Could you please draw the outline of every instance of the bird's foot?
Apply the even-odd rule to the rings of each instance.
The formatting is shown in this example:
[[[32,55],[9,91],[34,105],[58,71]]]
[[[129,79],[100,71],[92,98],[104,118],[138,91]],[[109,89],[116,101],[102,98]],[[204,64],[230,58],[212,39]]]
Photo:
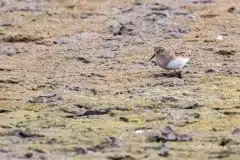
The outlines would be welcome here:
[[[182,71],[180,70],[177,74],[178,78],[182,78]]]

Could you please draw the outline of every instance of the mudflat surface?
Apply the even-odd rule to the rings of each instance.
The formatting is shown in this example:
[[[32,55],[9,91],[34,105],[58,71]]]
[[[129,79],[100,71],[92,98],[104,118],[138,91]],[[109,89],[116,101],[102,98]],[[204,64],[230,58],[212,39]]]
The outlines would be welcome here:
[[[237,0],[165,0],[161,1],[99,0],[66,1],[60,0],[44,0],[40,1],[28,0],[0,0],[0,132],[0,159],[94,159],[127,160],[190,159],[240,159],[240,153],[240,7]],[[153,52],[153,47],[159,45],[190,57],[191,62],[183,71],[183,78],[177,78],[168,71],[161,69],[152,62],[148,61]]]

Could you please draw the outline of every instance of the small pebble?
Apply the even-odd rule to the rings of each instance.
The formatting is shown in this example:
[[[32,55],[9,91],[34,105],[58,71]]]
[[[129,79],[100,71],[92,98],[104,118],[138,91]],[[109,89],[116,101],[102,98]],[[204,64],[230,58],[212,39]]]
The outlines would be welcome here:
[[[218,35],[216,39],[219,41],[222,41],[223,39],[223,38],[220,34],[219,37]]]
[[[31,152],[27,153],[24,155],[26,159],[27,158],[32,158],[33,157],[33,153],[29,153]]]

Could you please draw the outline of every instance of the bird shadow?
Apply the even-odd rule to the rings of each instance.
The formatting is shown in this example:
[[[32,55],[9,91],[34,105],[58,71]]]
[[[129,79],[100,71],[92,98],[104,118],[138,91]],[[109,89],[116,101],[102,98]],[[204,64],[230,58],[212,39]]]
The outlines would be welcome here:
[[[168,78],[174,77],[182,79],[180,78],[182,78],[182,74],[179,72],[173,72],[169,73],[165,73],[155,74],[153,76],[154,78],[163,77],[170,77]]]

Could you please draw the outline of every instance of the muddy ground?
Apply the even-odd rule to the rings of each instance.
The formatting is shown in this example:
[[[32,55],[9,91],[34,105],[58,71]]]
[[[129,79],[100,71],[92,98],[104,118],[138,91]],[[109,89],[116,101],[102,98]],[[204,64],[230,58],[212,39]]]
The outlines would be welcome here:
[[[87,159],[134,160],[145,159],[149,160],[168,159],[240,159],[240,3],[236,0],[164,0],[158,1],[142,0],[67,0],[0,0],[0,136],[0,159]],[[152,62],[148,61],[153,52],[153,47],[159,45],[180,52],[191,58],[191,62],[183,71],[183,78],[177,78],[168,71],[161,69]]]

